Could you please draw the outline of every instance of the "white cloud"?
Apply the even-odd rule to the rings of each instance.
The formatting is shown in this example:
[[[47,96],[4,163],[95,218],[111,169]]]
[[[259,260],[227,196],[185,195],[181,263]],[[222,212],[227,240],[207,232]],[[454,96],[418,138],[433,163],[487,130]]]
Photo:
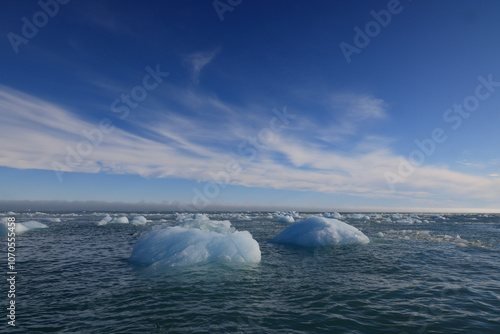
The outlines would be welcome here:
[[[330,101],[330,107],[333,109],[339,109],[345,111],[348,119],[354,122],[364,121],[370,119],[378,119],[387,117],[386,109],[387,105],[382,99],[378,99],[368,95],[364,95],[349,93],[342,94],[332,94]]]
[[[328,126],[321,129],[318,132],[317,138],[329,143],[336,143],[346,141],[350,136],[357,135],[360,128],[364,125],[368,124],[368,121],[387,118],[387,104],[381,99],[377,99],[370,95],[347,93],[332,94],[326,99],[324,103],[328,109],[332,112],[332,118],[333,122],[327,122]]]
[[[390,191],[383,173],[397,170],[400,160],[388,147],[389,139],[377,137],[368,136],[349,152],[336,151],[331,147],[314,144],[313,122],[304,127],[294,126],[273,135],[273,139],[263,149],[257,150],[257,156],[251,163],[236,153],[239,143],[243,142],[249,134],[257,137],[260,130],[268,126],[274,114],[270,111],[268,117],[247,117],[243,107],[230,106],[212,97],[196,95],[200,105],[213,107],[220,111],[216,121],[191,119],[178,113],[155,114],[150,122],[137,122],[133,124],[154,135],[155,141],[118,128],[111,133],[105,134],[101,143],[92,147],[92,153],[82,157],[81,162],[64,170],[92,173],[100,172],[137,174],[146,177],[177,177],[202,181],[212,181],[211,174],[224,171],[228,162],[236,158],[244,169],[240,174],[232,176],[231,183],[245,186],[322,192],[373,198],[393,198],[443,202],[447,199],[487,199],[498,198],[500,194],[500,182],[499,178],[475,176],[432,165],[417,168],[414,174],[397,187],[397,192]],[[56,105],[8,88],[0,86],[0,132],[3,138],[0,142],[0,165],[15,168],[25,169],[30,168],[51,170],[54,161],[66,165],[67,148],[76,149],[85,138],[81,131],[97,129],[98,125],[81,119],[75,114]],[[316,124],[316,129],[322,129],[323,124]],[[188,98],[194,93],[184,95]]]
[[[214,59],[218,52],[218,50],[214,50],[212,51],[206,51],[198,52],[188,55],[184,58],[184,62],[189,66],[192,76],[193,81],[197,84],[199,83],[199,77],[202,69],[207,65]]]

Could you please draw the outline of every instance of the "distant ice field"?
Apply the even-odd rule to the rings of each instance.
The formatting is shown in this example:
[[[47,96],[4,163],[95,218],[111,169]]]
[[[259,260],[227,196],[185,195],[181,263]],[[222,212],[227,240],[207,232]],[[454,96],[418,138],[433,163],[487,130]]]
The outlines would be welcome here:
[[[499,333],[500,327],[500,215],[483,214],[322,213],[291,212],[208,212],[199,214],[164,212],[0,212],[0,231],[5,251],[7,247],[7,217],[16,217],[16,268],[18,272],[16,288],[16,330],[21,333],[75,332],[82,333],[190,333],[194,332],[241,333],[314,333],[337,332],[373,333]],[[5,325],[0,326],[0,333],[14,333]]]

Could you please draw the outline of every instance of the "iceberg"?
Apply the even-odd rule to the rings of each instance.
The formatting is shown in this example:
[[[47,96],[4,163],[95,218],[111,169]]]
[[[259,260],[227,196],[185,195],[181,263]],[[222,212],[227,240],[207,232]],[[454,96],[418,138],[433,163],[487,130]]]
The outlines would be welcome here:
[[[129,259],[132,263],[155,268],[164,268],[214,262],[233,263],[258,263],[261,259],[261,253],[259,245],[248,231],[238,231],[232,227],[229,221],[211,221],[206,215],[198,214],[190,217],[186,215],[178,215],[177,220],[181,222],[176,226],[161,226],[142,236],[134,246],[132,253]]]
[[[48,226],[42,223],[35,221],[26,221],[28,222],[15,223],[15,230],[16,234],[20,234],[34,229],[48,228]],[[7,218],[2,218],[0,221],[0,235],[6,235],[10,232],[8,229],[8,223]]]
[[[339,220],[321,217],[309,217],[307,219],[294,223],[289,226],[282,232],[270,241],[277,243],[290,244],[305,247],[316,247],[336,245],[365,244],[370,242],[369,238],[358,229]]]
[[[48,226],[42,223],[35,221],[26,221],[28,222],[16,223],[16,233],[22,233],[35,229],[48,228]]]
[[[347,216],[348,218],[352,219],[369,220],[370,218],[371,217],[367,215],[357,214],[351,214]]]
[[[98,226],[103,226],[107,224],[114,219],[111,216],[107,215],[98,222],[97,223]]]
[[[143,216],[135,216],[130,223],[134,225],[144,225],[149,221]]]
[[[106,216],[96,223],[99,226],[103,226],[109,224],[128,224],[129,222],[128,218],[124,216],[122,217],[114,217],[114,218],[108,215],[106,215]],[[139,217],[135,217],[134,219],[137,218]]]
[[[325,213],[324,212],[323,217],[328,218],[341,219],[342,217],[342,215],[337,212],[333,212],[335,213]]]
[[[61,222],[61,219],[59,218],[43,218],[39,221],[44,222]]]
[[[282,217],[278,220],[278,222],[287,223],[293,223],[295,222],[294,218],[290,215],[286,215]]]
[[[394,220],[402,219],[403,217],[401,214],[397,213],[391,215],[391,219]]]
[[[295,219],[300,219],[300,215],[295,211],[282,212],[280,211],[276,211],[270,215],[273,217],[268,217],[268,219],[274,219],[278,220],[284,217],[289,216],[293,218],[295,222]]]
[[[129,222],[128,218],[124,216],[124,217],[115,218],[108,223],[127,224],[129,223]]]

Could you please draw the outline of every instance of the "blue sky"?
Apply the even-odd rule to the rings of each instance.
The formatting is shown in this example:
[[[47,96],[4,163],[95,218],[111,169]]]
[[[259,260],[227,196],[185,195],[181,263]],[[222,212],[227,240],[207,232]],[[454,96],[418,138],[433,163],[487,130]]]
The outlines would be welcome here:
[[[0,201],[81,201],[181,203],[180,209],[208,209],[212,207],[253,207],[347,210],[390,210],[457,209],[500,210],[500,153],[498,148],[500,116],[500,4],[496,1],[245,1],[40,1],[2,2],[0,28],[2,32],[0,92]]]

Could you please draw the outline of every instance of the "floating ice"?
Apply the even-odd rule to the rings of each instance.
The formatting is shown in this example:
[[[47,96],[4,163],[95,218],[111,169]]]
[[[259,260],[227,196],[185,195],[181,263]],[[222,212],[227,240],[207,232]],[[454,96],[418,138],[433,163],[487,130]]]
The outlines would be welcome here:
[[[250,216],[240,213],[233,213],[228,215],[227,214],[227,218],[232,220],[243,221],[248,221],[252,220]]]
[[[133,219],[130,223],[134,225],[144,225],[149,221],[143,216],[137,216],[133,218]]]
[[[414,222],[414,220],[413,219],[408,217],[409,218],[403,218],[396,221],[396,223],[405,224],[413,224]]]
[[[28,222],[16,223],[15,224],[15,230],[16,234],[20,234],[26,232],[30,230],[36,229],[47,228],[48,226],[42,223],[34,221],[26,221]],[[0,235],[6,235],[10,232],[8,228],[8,222],[7,218],[2,218],[0,221]]]
[[[124,216],[122,217],[115,218],[108,223],[127,224],[129,223],[129,222],[128,218]]]
[[[353,219],[369,220],[370,218],[370,216],[359,214],[352,214],[348,215],[348,218]]]
[[[302,221],[296,222],[287,227],[284,231],[272,239],[272,242],[296,245],[306,247],[313,247],[335,245],[360,244],[366,244],[370,242],[369,238],[356,228],[338,220],[321,217],[310,217]]]
[[[129,222],[128,218],[124,216],[122,217],[114,217],[114,218],[108,215],[107,215],[98,222],[97,223],[98,226],[103,226],[109,224],[128,224]]]
[[[437,220],[447,220],[449,219],[441,215],[431,215],[427,217]]]
[[[16,233],[22,233],[35,229],[48,228],[48,226],[42,223],[35,221],[26,221],[28,222],[16,223]]]
[[[181,215],[176,216],[181,225],[172,227],[162,226],[147,234],[143,235],[135,245],[131,256],[129,260],[134,263],[157,268],[190,265],[198,263],[223,262],[248,263],[256,263],[261,261],[261,254],[259,245],[248,231],[236,231],[229,221],[211,221],[206,215],[198,214],[193,216]]]
[[[462,239],[459,234],[455,237],[448,235],[439,235],[431,234],[431,231],[425,230],[389,230],[385,232],[384,237],[389,238],[407,240],[415,240],[431,242],[438,243],[454,243],[458,247],[469,247],[488,248],[492,248],[492,246],[486,243],[479,240],[473,241]]]
[[[39,221],[44,222],[61,222],[61,219],[59,218],[43,218]]]
[[[109,222],[113,220],[113,218],[111,216],[107,215],[105,217],[100,220],[97,224],[99,226],[107,225]]]
[[[278,222],[287,223],[294,223],[295,221],[293,217],[289,215],[286,215],[282,217],[278,220]]]
[[[335,213],[325,213],[324,212],[323,217],[327,218],[331,218],[338,219],[342,218],[342,215],[337,212],[333,212]]]
[[[272,217],[267,217],[270,219],[274,219],[279,221],[282,218],[288,216],[292,217],[295,221],[295,219],[300,219],[300,215],[295,211],[282,212],[280,211],[275,211],[272,215]]]

